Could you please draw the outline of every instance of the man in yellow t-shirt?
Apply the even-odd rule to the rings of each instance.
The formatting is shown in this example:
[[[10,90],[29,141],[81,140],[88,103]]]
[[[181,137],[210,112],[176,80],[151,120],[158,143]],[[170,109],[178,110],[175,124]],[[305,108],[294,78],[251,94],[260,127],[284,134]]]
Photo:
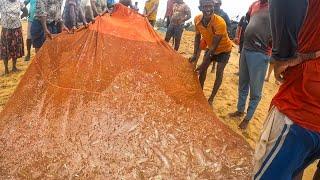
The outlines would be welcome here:
[[[159,2],[159,0],[147,0],[145,4],[144,13],[146,17],[147,17],[151,25],[154,26],[156,21],[157,13]]]
[[[194,47],[194,53],[190,60],[192,62],[197,62],[199,58],[201,50],[200,47],[200,43],[201,37],[205,40],[208,49],[205,54],[204,59],[202,63],[196,70],[199,74],[199,79],[202,89],[206,78],[207,69],[213,60],[214,61],[218,62],[216,74],[216,78],[212,92],[210,97],[208,101],[211,106],[214,98],[222,83],[224,70],[227,63],[230,57],[232,46],[231,40],[229,38],[227,32],[227,27],[225,21],[219,16],[214,14],[213,10],[214,8],[214,4],[213,0],[200,0],[200,4],[199,8],[202,12],[202,14],[195,17],[195,27],[196,31]]]

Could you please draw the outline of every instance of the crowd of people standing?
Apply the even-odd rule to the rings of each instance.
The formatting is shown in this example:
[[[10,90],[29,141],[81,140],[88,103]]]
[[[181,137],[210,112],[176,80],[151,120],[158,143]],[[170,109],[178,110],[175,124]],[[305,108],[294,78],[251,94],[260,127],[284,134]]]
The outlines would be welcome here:
[[[320,27],[319,18],[320,2],[316,0],[299,0],[295,1],[285,0],[257,0],[250,7],[245,16],[241,18],[234,41],[239,47],[239,77],[237,110],[229,115],[233,117],[243,118],[238,127],[243,130],[247,128],[262,97],[262,91],[269,63],[271,65],[266,80],[269,80],[272,69],[274,69],[277,80],[283,83],[272,102],[269,114],[256,149],[255,159],[254,179],[274,179],[278,177],[285,179],[300,178],[304,168],[315,160],[320,158],[320,86],[319,82],[320,72],[320,54],[319,37]],[[46,40],[63,31],[72,32],[81,26],[88,26],[89,23],[94,22],[96,17],[106,12],[110,12],[114,1],[110,0],[66,0],[63,10],[62,0],[26,0],[23,4],[16,0],[0,0],[1,27],[0,56],[4,63],[5,74],[9,74],[8,62],[12,58],[12,72],[20,71],[16,67],[17,59],[25,56],[21,19],[21,11],[25,11],[25,6],[29,4],[28,23],[26,45],[28,50],[24,60],[29,62],[32,46],[38,51]],[[195,32],[193,55],[188,60],[195,65],[195,70],[198,74],[201,87],[204,87],[208,69],[212,63],[212,71],[217,73],[208,103],[212,105],[215,97],[223,81],[224,70],[229,60],[233,45],[230,39],[230,20],[226,12],[221,9],[222,0],[199,0],[199,9],[202,13],[194,18]],[[191,18],[191,11],[188,5],[182,0],[168,0],[165,16],[167,28],[165,41],[169,42],[173,38],[174,50],[178,51],[183,33],[185,22]],[[146,0],[143,16],[147,18],[151,26],[155,25],[159,3],[159,0]],[[131,0],[120,0],[120,3],[139,12],[138,2],[132,4]],[[205,52],[200,66],[196,67],[201,51]],[[319,176],[320,172],[315,174],[315,179]],[[246,102],[249,95],[249,103]]]
[[[29,3],[29,13],[27,13],[28,18],[27,35],[26,43],[27,47],[27,53],[25,57],[25,62],[30,60],[31,49],[32,45],[37,53],[46,39],[52,39],[53,35],[65,31],[71,32],[78,28],[81,25],[87,26],[90,22],[94,21],[95,17],[107,11],[109,11],[107,3],[109,1],[99,0],[66,0],[63,8],[62,0],[27,0],[22,3],[17,0],[0,0],[1,28],[2,26],[0,48],[0,56],[4,63],[5,71],[5,75],[9,74],[8,61],[12,58],[12,71],[15,72],[19,71],[16,66],[17,59],[22,57],[25,55],[24,50],[24,42],[22,32],[21,18],[25,15],[20,16],[21,12],[25,12],[26,7]]]
[[[1,33],[0,50],[0,59],[3,60],[5,69],[4,76],[9,74],[8,62],[12,58],[12,72],[16,72],[20,70],[16,66],[17,59],[25,56],[24,60],[29,62],[31,55],[31,47],[34,47],[36,54],[42,46],[46,39],[51,39],[54,35],[63,31],[72,32],[81,26],[88,26],[89,23],[94,22],[96,17],[106,12],[110,12],[112,9],[115,2],[114,0],[66,0],[64,5],[62,0],[26,0],[22,3],[18,0],[0,0],[0,5],[1,25],[2,29]],[[144,15],[153,27],[155,24],[158,10],[159,0],[147,0],[145,4]],[[27,54],[25,55],[24,45],[25,46],[23,37],[21,19],[26,15],[28,19],[26,46],[27,48]],[[139,12],[138,1],[133,4],[131,0],[119,0],[120,3]],[[28,9],[25,7],[29,5]],[[21,12],[23,12],[21,17]]]

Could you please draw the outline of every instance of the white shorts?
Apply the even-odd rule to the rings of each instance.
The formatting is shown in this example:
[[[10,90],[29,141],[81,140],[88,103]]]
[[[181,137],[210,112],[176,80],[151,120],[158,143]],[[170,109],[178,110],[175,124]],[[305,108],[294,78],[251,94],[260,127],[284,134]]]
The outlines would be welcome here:
[[[292,179],[301,173],[308,166],[316,160],[320,158],[320,133],[306,129],[292,122],[286,115],[282,113],[274,106],[270,111],[264,126],[259,142],[257,143],[256,150],[254,157],[254,180],[275,179]]]

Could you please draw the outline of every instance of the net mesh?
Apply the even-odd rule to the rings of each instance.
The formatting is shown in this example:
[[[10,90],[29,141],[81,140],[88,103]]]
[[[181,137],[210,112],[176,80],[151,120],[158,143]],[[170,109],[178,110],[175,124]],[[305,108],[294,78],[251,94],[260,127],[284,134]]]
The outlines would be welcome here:
[[[15,92],[0,115],[0,176],[8,178],[40,178],[63,179],[67,178],[124,179],[164,178],[215,179],[249,179],[251,168],[251,157],[252,151],[246,142],[217,119],[205,99],[191,65],[180,55],[172,50],[153,30],[146,19],[124,6],[117,4],[113,15],[106,14],[97,18],[94,24],[73,34],[62,33],[46,43],[33,60]]]

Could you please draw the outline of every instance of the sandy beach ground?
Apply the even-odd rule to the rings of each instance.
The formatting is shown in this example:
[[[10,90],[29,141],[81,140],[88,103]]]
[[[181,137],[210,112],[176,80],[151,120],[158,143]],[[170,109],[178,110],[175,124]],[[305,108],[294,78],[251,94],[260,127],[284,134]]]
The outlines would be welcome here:
[[[237,98],[238,78],[236,74],[238,71],[238,63],[239,55],[237,52],[237,48],[235,47],[232,52],[230,60],[225,70],[223,83],[216,97],[212,107],[220,120],[240,135],[254,148],[267,114],[268,109],[272,98],[277,91],[279,86],[275,84],[275,80],[272,76],[269,82],[266,82],[264,86],[262,99],[250,124],[246,131],[241,131],[237,128],[240,121],[240,119],[233,119],[228,117],[228,113],[236,111]],[[28,67],[30,62],[24,62],[22,58],[18,60],[17,68],[21,69],[21,72],[12,74],[12,73],[8,76],[0,76],[0,111],[4,108],[5,104],[13,93],[20,80]],[[179,52],[182,56],[189,57],[192,55],[193,49],[193,44],[194,32],[184,32],[184,34]],[[215,74],[210,72],[209,70],[205,84],[204,93],[206,97],[209,97],[212,89],[215,78]],[[303,180],[311,180],[316,167],[315,163],[305,171]],[[24,37],[26,37],[27,22],[23,22]],[[1,60],[0,70],[0,74],[4,73],[4,68]],[[34,52],[32,52],[32,57],[34,56]],[[9,63],[11,69],[11,60]]]

